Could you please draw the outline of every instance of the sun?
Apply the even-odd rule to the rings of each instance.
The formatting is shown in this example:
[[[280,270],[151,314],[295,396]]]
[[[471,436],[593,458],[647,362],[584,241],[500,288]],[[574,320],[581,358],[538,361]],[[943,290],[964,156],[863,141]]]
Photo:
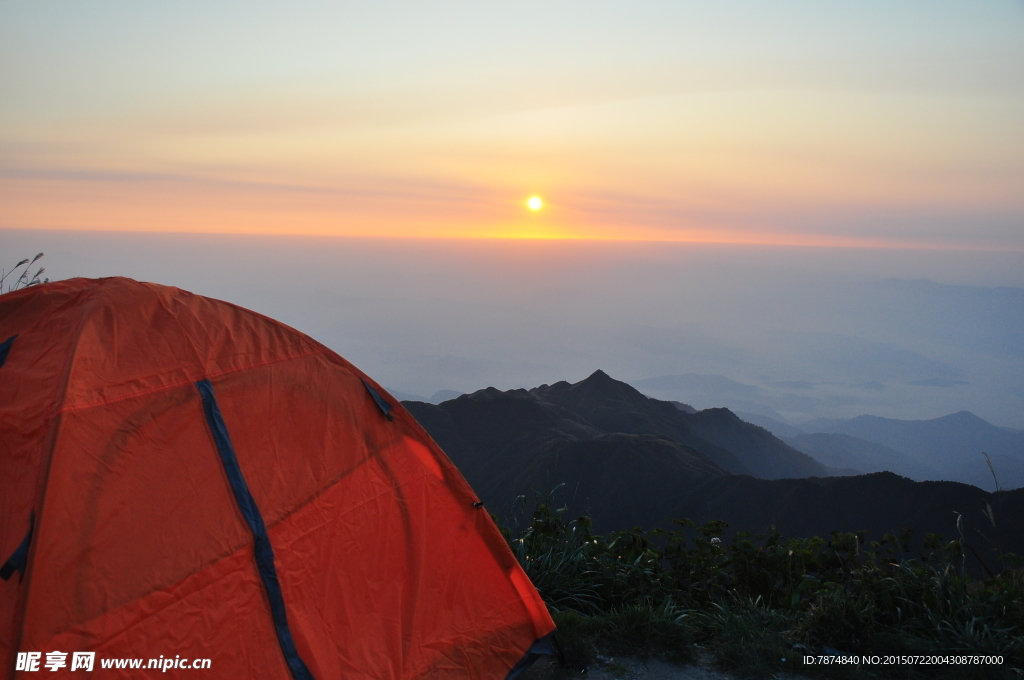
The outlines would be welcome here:
[[[541,209],[544,205],[543,200],[538,196],[535,195],[528,198],[526,202],[527,207],[532,211],[537,211]]]

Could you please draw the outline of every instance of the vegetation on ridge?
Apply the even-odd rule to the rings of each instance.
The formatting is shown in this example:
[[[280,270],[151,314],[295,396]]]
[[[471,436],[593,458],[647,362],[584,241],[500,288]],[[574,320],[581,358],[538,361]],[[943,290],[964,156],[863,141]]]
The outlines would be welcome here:
[[[588,517],[566,521],[564,509],[555,509],[549,500],[536,506],[530,525],[520,531],[503,530],[510,546],[547,603],[573,667],[580,670],[593,663],[599,653],[657,655],[684,661],[692,658],[696,643],[711,651],[721,665],[747,677],[782,671],[834,678],[1019,678],[1024,667],[1024,571],[1017,556],[1003,554],[998,575],[976,580],[967,571],[962,537],[949,541],[930,533],[917,553],[911,554],[910,531],[869,542],[860,534],[834,532],[829,538],[785,539],[774,530],[756,537],[741,532],[723,542],[723,521],[696,526],[687,520],[674,521],[674,529],[645,531],[640,528],[604,536],[592,535]],[[825,654],[864,655],[972,655],[1003,656],[1003,665],[804,665],[803,656]]]
[[[33,275],[30,268],[39,260],[43,257],[44,253],[40,252],[34,258],[30,259],[26,258],[17,263],[10,271],[4,270],[0,270],[0,294],[17,290],[20,288],[25,288],[44,283],[48,283],[50,279],[40,279],[41,275],[46,271],[41,265]],[[14,275],[17,270],[25,265],[25,267],[18,276],[11,284],[8,279]],[[7,289],[4,291],[4,285],[7,281]]]

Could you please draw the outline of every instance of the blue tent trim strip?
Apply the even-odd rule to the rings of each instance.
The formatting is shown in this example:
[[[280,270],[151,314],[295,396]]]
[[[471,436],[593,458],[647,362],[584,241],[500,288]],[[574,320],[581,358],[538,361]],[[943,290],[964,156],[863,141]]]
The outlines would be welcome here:
[[[196,386],[202,399],[204,413],[216,445],[237,504],[254,537],[254,555],[260,577],[268,598],[274,625],[279,643],[294,680],[314,680],[313,676],[299,655],[289,628],[283,596],[274,563],[274,554],[262,516],[242,474],[225,422],[217,404],[211,382],[206,379],[197,382]]]
[[[516,665],[512,667],[504,680],[515,680],[519,677],[542,656],[547,655],[555,656],[563,668],[567,663],[564,653],[556,636],[556,630],[536,640]]]

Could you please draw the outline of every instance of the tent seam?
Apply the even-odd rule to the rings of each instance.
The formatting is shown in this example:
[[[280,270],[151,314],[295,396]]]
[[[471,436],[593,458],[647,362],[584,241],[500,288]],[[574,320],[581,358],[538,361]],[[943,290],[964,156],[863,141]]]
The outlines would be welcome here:
[[[289,520],[292,516],[313,504],[322,496],[372,460],[384,458],[380,452],[374,452],[365,458],[357,465],[336,476],[315,492],[302,500],[282,515],[266,525],[268,530],[276,527]],[[435,477],[425,470],[420,476],[410,478],[396,484],[392,488],[400,488],[423,479],[430,479]],[[384,496],[387,492],[382,493],[346,510],[345,514],[356,510]]]
[[[187,574],[175,582],[155,588],[132,600],[127,601],[113,608],[106,610],[91,618],[68,627],[51,635],[50,640],[59,636],[75,632],[76,629],[85,629],[88,625],[124,608],[128,605],[158,593],[165,592],[179,586],[186,581],[219,564],[245,550],[253,544],[250,539],[233,550],[219,555],[201,568]],[[121,635],[168,608],[182,601],[184,597],[179,597],[163,605],[139,619],[126,628],[98,642],[94,647],[98,647],[115,639]],[[234,572],[229,572],[189,592],[185,597],[200,592],[214,585]]]
[[[59,412],[68,412],[92,408],[172,389],[186,385],[193,385],[196,381],[192,379],[187,379],[168,385],[164,385],[105,400],[61,407]],[[325,354],[324,350],[319,348],[304,353],[272,359],[214,373],[206,374],[203,379],[215,378],[268,365],[302,358],[316,354]]]
[[[89,307],[102,286],[96,284],[81,303],[82,312],[75,330],[61,378],[53,393],[52,401],[55,407],[51,413],[46,442],[40,466],[43,467],[37,485],[37,498],[35,503],[38,517],[36,531],[36,540],[30,544],[23,576],[26,582],[24,594],[14,618],[17,624],[16,649],[19,649],[24,638],[25,624],[29,601],[32,595],[34,557],[43,536],[45,527],[44,511],[48,494],[49,478],[52,467],[52,460],[61,429],[63,408],[59,405],[65,400],[72,370],[79,345],[78,341],[82,333],[89,314]]]

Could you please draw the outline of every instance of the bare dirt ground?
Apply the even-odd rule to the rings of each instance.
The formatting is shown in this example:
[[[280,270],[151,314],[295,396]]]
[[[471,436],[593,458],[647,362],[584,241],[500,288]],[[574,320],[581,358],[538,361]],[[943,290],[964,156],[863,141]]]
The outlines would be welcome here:
[[[738,680],[738,676],[715,668],[709,653],[700,653],[696,663],[682,665],[654,659],[641,659],[630,657],[601,657],[599,662],[582,673],[572,673],[561,668],[553,658],[545,657],[537,662],[521,676],[521,680],[566,680],[570,679],[589,680]],[[802,676],[785,673],[778,673],[764,677],[776,680],[808,680]]]

